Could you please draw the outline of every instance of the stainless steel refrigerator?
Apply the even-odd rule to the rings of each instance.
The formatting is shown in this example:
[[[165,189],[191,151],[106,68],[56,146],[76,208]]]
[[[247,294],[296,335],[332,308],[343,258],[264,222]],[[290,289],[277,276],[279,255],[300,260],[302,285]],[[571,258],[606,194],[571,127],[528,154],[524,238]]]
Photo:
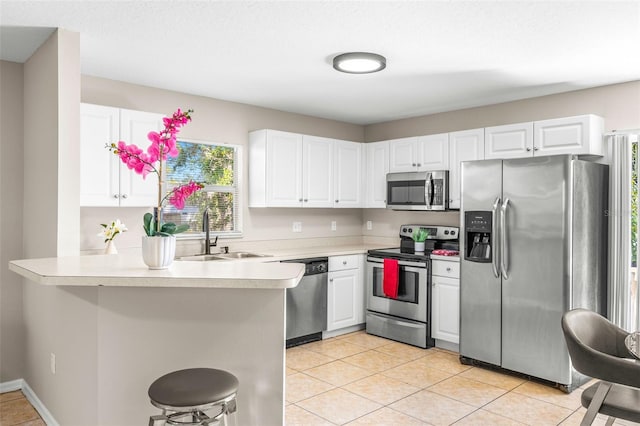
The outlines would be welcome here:
[[[578,159],[573,156],[561,155],[521,159],[469,161],[461,164],[461,226],[463,233],[460,239],[461,264],[460,301],[460,353],[462,362],[473,363],[479,361],[556,383],[569,392],[585,380],[572,368],[561,329],[561,316],[566,311],[580,306],[606,315],[606,290],[608,166]]]

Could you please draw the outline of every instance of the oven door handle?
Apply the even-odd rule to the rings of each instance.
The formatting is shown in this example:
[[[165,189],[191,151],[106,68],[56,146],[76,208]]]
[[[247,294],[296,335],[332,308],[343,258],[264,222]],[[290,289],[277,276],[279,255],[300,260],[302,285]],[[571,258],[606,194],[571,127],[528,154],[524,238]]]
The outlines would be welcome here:
[[[424,270],[427,269],[425,263],[420,263],[403,261],[399,260],[398,263],[400,266],[404,266],[407,268],[412,268],[413,271],[418,272],[416,269],[420,269]],[[368,258],[367,261],[369,263],[373,263],[381,265],[383,264],[383,259],[373,258]]]

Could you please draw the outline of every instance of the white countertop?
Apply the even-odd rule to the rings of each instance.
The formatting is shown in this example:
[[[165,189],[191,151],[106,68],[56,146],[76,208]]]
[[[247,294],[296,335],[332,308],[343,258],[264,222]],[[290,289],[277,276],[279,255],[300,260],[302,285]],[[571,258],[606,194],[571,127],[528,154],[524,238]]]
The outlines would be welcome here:
[[[437,255],[431,254],[430,257],[433,260],[442,260],[456,262],[460,262],[460,257],[458,256],[449,256]]]
[[[304,274],[304,266],[296,263],[269,263],[234,261],[213,261],[197,262],[175,261],[168,270],[149,270],[142,260],[142,256],[121,255],[99,255],[17,260],[9,262],[9,269],[37,283],[45,285],[141,287],[193,287],[216,288],[279,289],[295,287]]]

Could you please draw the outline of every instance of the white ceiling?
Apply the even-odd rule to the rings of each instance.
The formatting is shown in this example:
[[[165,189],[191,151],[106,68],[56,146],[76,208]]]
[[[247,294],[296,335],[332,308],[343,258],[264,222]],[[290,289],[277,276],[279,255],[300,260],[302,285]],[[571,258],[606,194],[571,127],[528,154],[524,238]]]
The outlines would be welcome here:
[[[81,33],[81,70],[84,74],[360,124],[367,124],[640,79],[640,1],[499,1],[495,2],[477,1],[257,1],[26,1],[0,0],[0,58],[23,63],[56,26]],[[374,51],[387,57],[387,68],[378,74],[356,75],[338,73],[331,67],[332,56],[349,51]]]

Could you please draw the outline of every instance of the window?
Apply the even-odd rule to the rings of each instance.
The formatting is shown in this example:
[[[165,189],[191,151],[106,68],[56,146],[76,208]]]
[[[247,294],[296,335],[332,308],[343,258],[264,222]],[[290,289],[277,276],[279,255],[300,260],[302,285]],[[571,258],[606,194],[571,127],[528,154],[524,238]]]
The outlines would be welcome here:
[[[177,157],[168,159],[166,163],[165,185],[167,190],[177,185],[186,183],[192,180],[204,183],[204,189],[196,193],[189,198],[183,210],[178,210],[169,204],[164,210],[164,220],[173,222],[177,224],[189,224],[189,230],[181,235],[195,237],[201,237],[203,226],[202,220],[205,209],[209,209],[209,224],[210,232],[215,235],[232,236],[240,236],[242,230],[240,217],[239,194],[239,181],[240,147],[235,145],[217,144],[185,140],[178,140],[180,153]]]
[[[640,329],[640,294],[638,290],[638,199],[638,165],[640,131],[634,130],[611,134],[608,139],[610,155],[610,174],[609,209],[608,214],[610,227],[609,232],[610,243],[609,248],[609,283],[608,294],[609,298],[608,317],[616,324],[629,331]]]

